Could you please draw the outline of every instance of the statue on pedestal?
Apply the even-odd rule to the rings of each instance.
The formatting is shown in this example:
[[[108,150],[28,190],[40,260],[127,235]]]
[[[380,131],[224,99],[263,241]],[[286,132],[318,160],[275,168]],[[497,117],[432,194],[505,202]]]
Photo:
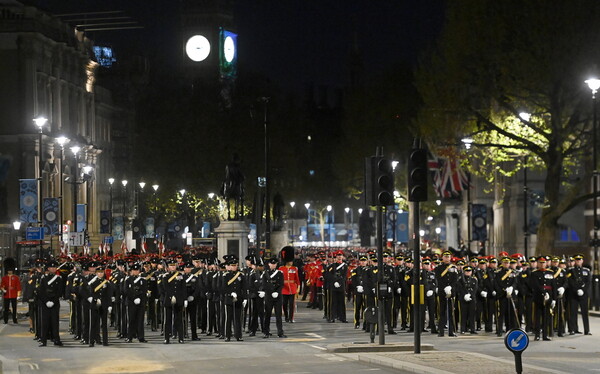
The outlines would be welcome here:
[[[226,202],[226,208],[227,212],[226,214],[227,220],[239,220],[243,219],[244,192],[245,194],[244,185],[245,177],[241,170],[240,164],[241,164],[238,153],[234,153],[232,160],[226,167],[225,179],[223,182],[220,193],[221,198]],[[232,207],[232,201],[233,203],[233,210]]]

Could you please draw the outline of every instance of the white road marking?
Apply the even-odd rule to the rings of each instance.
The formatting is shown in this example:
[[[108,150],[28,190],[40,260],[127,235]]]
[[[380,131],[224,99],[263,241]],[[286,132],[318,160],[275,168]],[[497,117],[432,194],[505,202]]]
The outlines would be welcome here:
[[[301,343],[303,344],[316,349],[323,350],[327,350],[327,348],[321,347],[319,346],[306,343]]]
[[[314,333],[305,333],[306,335],[317,338],[324,340],[325,338],[322,336],[318,334]]]

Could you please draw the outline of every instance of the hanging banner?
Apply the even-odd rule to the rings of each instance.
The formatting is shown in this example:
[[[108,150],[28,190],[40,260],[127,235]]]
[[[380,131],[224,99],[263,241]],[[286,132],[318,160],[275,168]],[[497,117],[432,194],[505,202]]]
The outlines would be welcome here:
[[[118,216],[113,218],[113,235],[116,240],[123,240],[124,238],[124,225],[123,218],[122,216]]]
[[[110,233],[111,215],[111,211],[109,210],[103,210],[101,211],[100,212],[100,233],[105,234],[106,234]]]
[[[486,205],[482,204],[472,204],[472,240],[475,241],[484,242],[488,239],[487,232],[487,209]]]
[[[408,243],[409,241],[408,225],[409,217],[409,212],[401,212],[403,213],[398,213],[397,218],[397,227],[396,225],[397,232],[396,241],[402,243]]]
[[[153,217],[149,217],[145,219],[144,227],[145,229],[145,238],[154,238],[155,233],[154,230],[154,219]]]
[[[43,224],[45,232],[45,235],[49,236],[53,235],[57,235],[59,232],[58,216],[59,210],[59,198],[44,198],[43,205]]]
[[[76,228],[76,232],[83,232],[86,228],[86,204],[77,204],[77,213]]]
[[[24,223],[38,223],[38,213],[37,215],[38,207],[38,196],[37,179],[20,179],[20,221]]]

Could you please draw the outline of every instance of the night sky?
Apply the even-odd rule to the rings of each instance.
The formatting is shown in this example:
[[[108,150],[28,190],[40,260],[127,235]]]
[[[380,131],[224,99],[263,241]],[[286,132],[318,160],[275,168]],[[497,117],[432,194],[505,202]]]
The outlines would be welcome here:
[[[321,0],[317,1],[301,0],[235,0],[234,16],[239,36],[238,42],[240,67],[261,73],[279,85],[299,93],[310,83],[317,85],[344,86],[349,78],[347,66],[355,39],[362,56],[367,77],[399,61],[413,63],[417,61],[420,52],[434,41],[440,30],[443,22],[444,0]],[[113,45],[118,59],[125,54],[140,53],[149,56],[157,62],[173,62],[175,57],[179,56],[181,44],[177,40],[177,30],[179,19],[177,12],[178,1],[171,0],[22,0],[55,14],[75,12],[115,10],[122,10],[145,28],[138,30],[123,30],[111,32],[93,32],[88,35],[99,44]]]

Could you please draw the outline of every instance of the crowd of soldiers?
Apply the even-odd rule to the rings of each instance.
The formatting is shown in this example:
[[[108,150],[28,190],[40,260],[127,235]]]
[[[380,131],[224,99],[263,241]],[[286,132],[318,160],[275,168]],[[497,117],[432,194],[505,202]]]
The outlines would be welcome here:
[[[428,323],[423,331],[444,336],[447,328],[449,337],[459,334],[477,334],[481,330],[501,336],[505,332],[515,328],[522,328],[534,334],[536,340],[550,340],[554,334],[561,337],[568,333],[572,335],[581,333],[578,323],[578,311],[582,316],[584,334],[591,335],[588,314],[590,299],[592,274],[590,270],[583,266],[583,255],[579,254],[568,258],[544,256],[525,258],[519,254],[509,255],[503,251],[498,258],[493,256],[468,259],[454,259],[452,252],[446,251],[438,258],[422,258],[420,271],[415,271],[411,257],[395,256],[387,252],[383,254],[384,264],[379,266],[375,255],[361,255],[357,266],[352,266],[349,271],[348,291],[354,302],[354,326],[369,331],[377,326],[364,320],[365,310],[376,307],[380,298],[384,309],[385,326],[388,334],[395,334],[398,327],[411,333],[414,329],[413,305],[411,301],[413,278],[419,274],[421,283],[424,287],[424,304],[421,310],[421,320]],[[327,294],[336,291],[326,279],[331,260],[323,254],[314,258],[305,267],[309,285],[313,285],[311,304],[321,293],[324,300],[328,300]],[[326,315],[331,320],[336,314],[330,310]],[[380,280],[379,271],[383,273]]]
[[[108,328],[116,330],[116,339],[146,343],[145,330],[159,331],[164,343],[200,340],[200,334],[221,339],[243,341],[243,330],[250,336],[271,337],[271,316],[275,317],[277,337],[286,338],[282,322],[295,323],[296,297],[308,298],[307,307],[322,310],[325,321],[347,323],[346,302],[353,302],[353,328],[371,332],[378,331],[377,322],[365,317],[382,302],[384,319],[384,332],[395,335],[397,330],[414,331],[414,308],[411,300],[413,279],[418,274],[423,287],[424,303],[421,309],[424,331],[439,335],[476,334],[481,330],[502,336],[508,330],[521,327],[534,334],[536,340],[579,333],[578,312],[582,315],[584,334],[590,335],[588,312],[592,273],[583,264],[583,255],[564,258],[544,256],[525,259],[520,254],[458,259],[449,250],[434,258],[422,257],[420,271],[415,271],[412,258],[384,252],[381,267],[374,253],[359,254],[356,262],[347,260],[343,250],[308,254],[303,266],[295,256],[293,247],[283,247],[279,257],[264,259],[257,255],[249,255],[243,268],[239,270],[239,259],[233,255],[225,255],[222,262],[197,255],[128,257],[120,259],[84,258],[37,261],[23,281],[23,301],[29,305],[30,330],[43,347],[50,341],[60,347],[59,322],[60,299],[67,300],[69,305],[69,333],[77,340],[92,347],[97,344],[109,345]]]
[[[286,338],[283,328],[282,312],[287,322],[294,322],[295,298],[300,288],[298,269],[292,265],[295,251],[291,246],[281,250],[281,259],[274,257],[267,260],[253,255],[246,257],[246,268],[239,270],[239,259],[234,255],[225,255],[222,261],[211,261],[198,255],[184,256],[112,259],[79,258],[75,260],[62,258],[60,264],[54,259],[37,261],[24,280],[23,300],[29,304],[30,329],[41,347],[50,341],[59,346],[63,345],[58,331],[60,299],[69,301],[69,333],[77,340],[92,347],[98,344],[109,345],[108,331],[110,326],[116,330],[118,339],[146,343],[145,330],[148,324],[152,332],[159,330],[165,344],[170,344],[172,338],[183,344],[187,337],[194,341],[200,340],[199,334],[215,335],[218,339],[243,341],[242,330],[246,328],[251,337],[260,332],[264,338],[272,337],[270,325],[271,316],[274,311],[278,338]]]

